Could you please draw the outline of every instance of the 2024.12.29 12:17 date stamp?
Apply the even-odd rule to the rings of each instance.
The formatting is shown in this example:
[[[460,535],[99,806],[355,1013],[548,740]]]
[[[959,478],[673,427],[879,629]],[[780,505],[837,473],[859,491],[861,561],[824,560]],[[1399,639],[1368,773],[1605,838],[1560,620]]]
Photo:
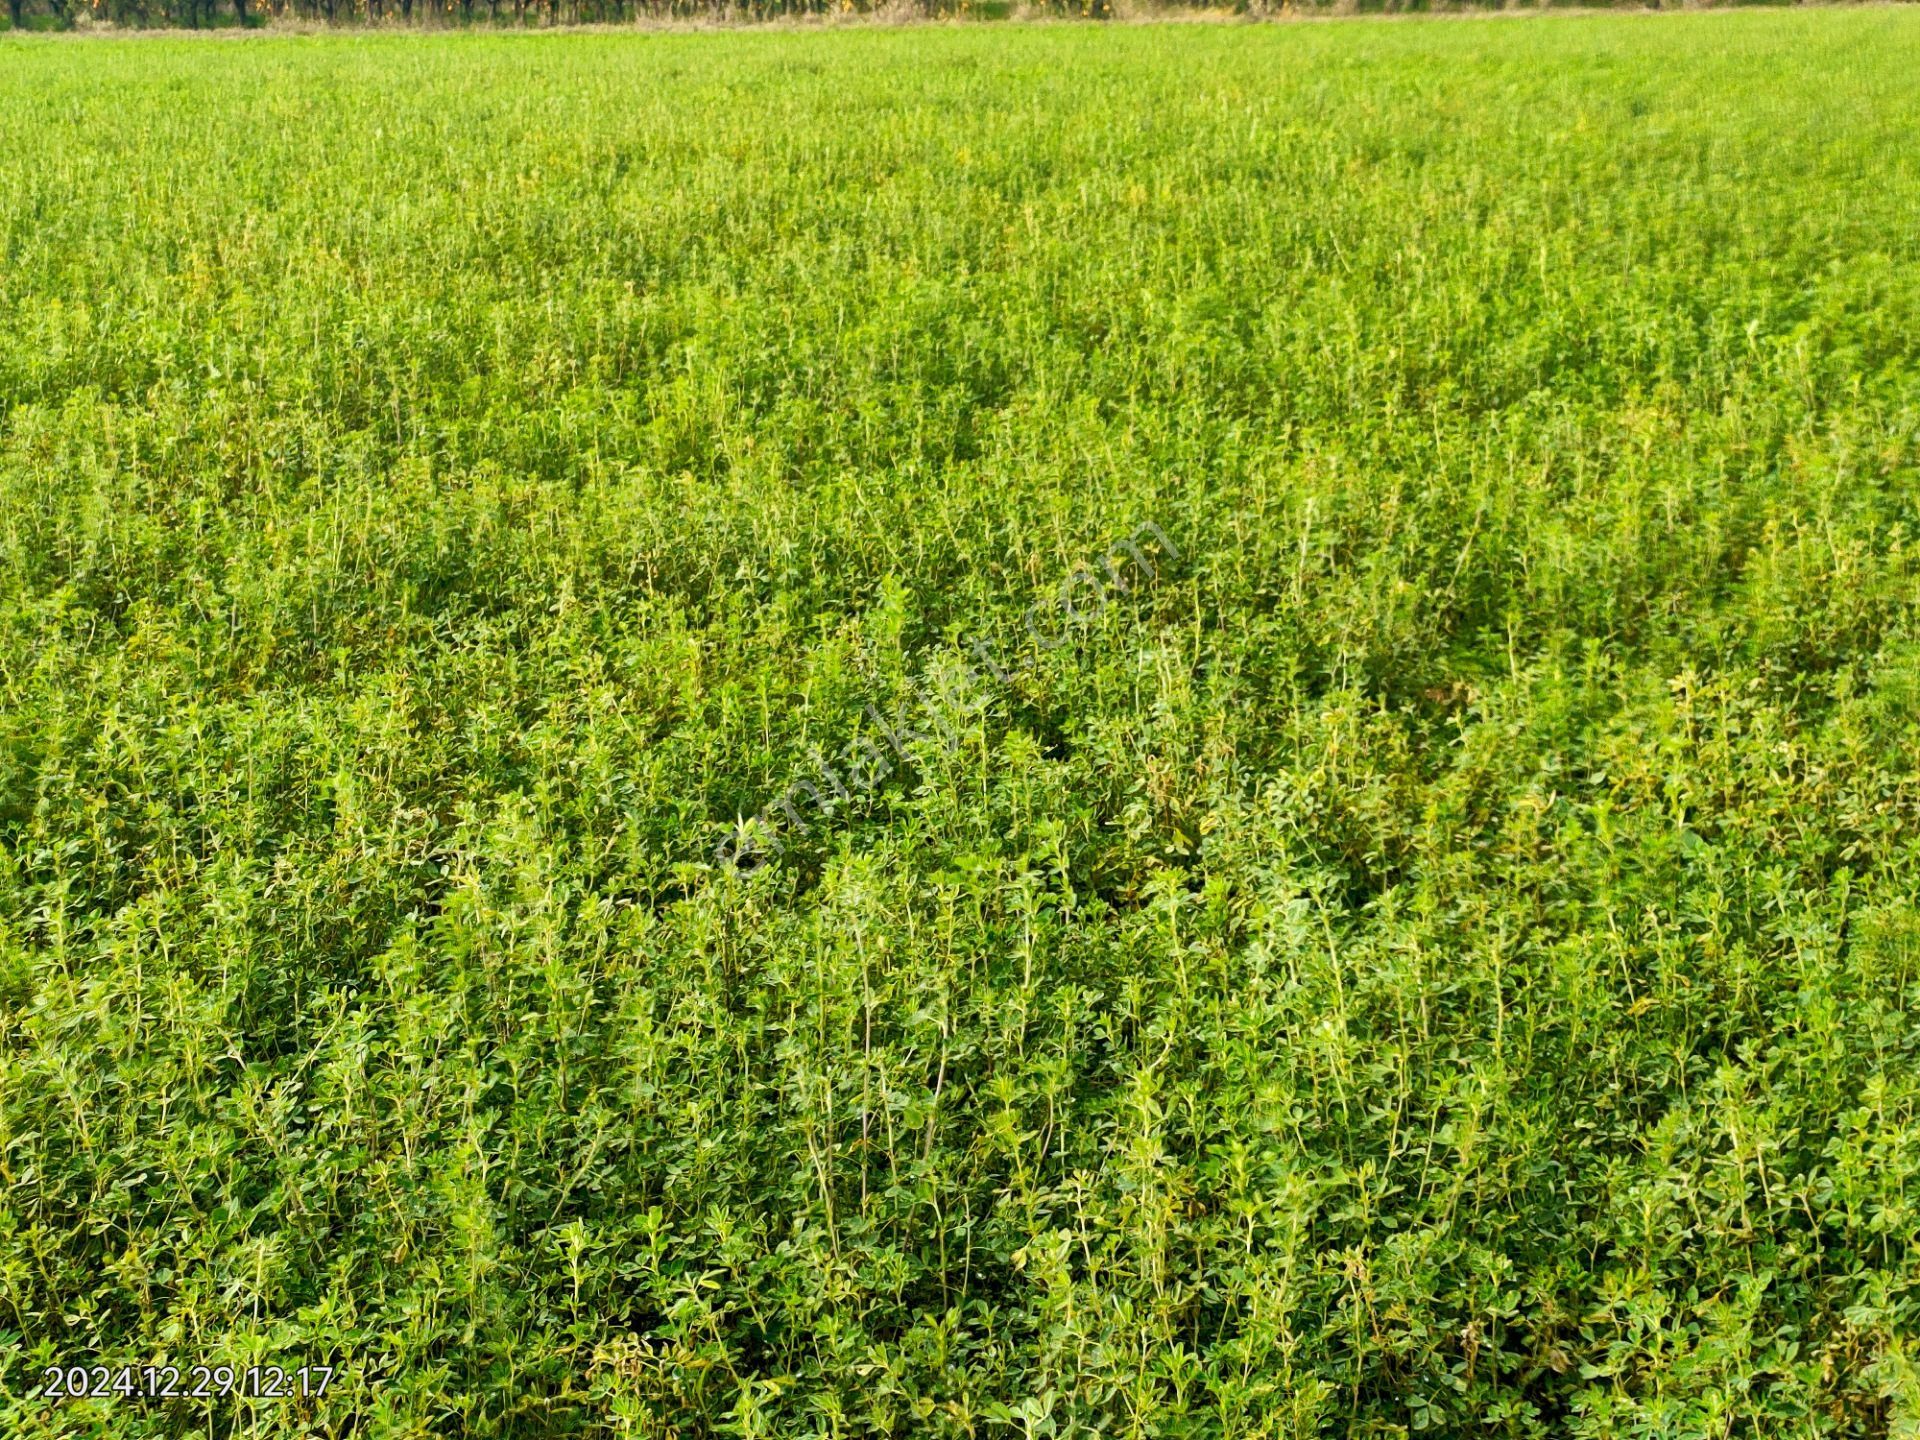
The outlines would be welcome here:
[[[272,1365],[237,1367],[227,1365],[149,1366],[46,1366],[39,1398],[51,1400],[115,1399],[140,1400],[244,1398],[278,1400],[315,1399],[323,1397],[336,1378],[334,1366],[304,1365],[290,1368]]]

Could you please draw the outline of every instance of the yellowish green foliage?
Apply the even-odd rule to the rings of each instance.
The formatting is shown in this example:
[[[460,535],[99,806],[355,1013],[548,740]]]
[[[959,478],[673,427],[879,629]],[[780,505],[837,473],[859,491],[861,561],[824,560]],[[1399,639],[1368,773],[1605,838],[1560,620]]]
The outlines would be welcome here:
[[[1869,10],[1526,21],[690,35],[0,43],[0,1432],[10,1436],[1888,1436],[1920,1425],[1920,825],[1920,358],[1920,12]],[[714,863],[717,844],[980,641],[998,657],[960,731],[745,874]],[[162,1361],[337,1365],[321,1402],[39,1400],[44,1365]],[[1042,647],[1021,616],[1146,521],[1181,555]]]

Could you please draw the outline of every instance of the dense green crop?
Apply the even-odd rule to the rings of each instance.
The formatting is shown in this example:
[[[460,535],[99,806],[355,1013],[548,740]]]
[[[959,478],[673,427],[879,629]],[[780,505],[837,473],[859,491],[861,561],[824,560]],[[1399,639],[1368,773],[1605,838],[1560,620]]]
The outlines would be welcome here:
[[[1920,13],[1861,11],[1513,22],[685,36],[0,43],[0,1432],[13,1435],[1127,1435],[1880,1436],[1920,1426],[1920,358]],[[47,1364],[333,1364],[320,1402],[36,1399]],[[797,783],[956,680],[946,722],[825,815]],[[1062,607],[1060,587],[1151,522],[1153,569]],[[778,854],[736,872],[715,850],[786,795],[797,801]]]

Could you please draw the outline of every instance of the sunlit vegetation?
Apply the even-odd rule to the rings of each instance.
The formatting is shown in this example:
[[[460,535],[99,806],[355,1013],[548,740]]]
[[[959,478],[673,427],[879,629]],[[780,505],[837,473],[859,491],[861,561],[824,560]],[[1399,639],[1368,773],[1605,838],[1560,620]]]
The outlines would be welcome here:
[[[1920,146],[1920,13],[1858,11],[1257,27],[1039,27],[716,35],[0,42],[0,1432],[10,1436],[1889,1436],[1920,1424],[1920,826]],[[1000,659],[943,742],[744,873],[714,860],[726,837],[979,644]],[[43,1401],[44,1365],[336,1364],[324,1401]],[[1022,616],[1147,521],[1180,555],[1041,646]]]

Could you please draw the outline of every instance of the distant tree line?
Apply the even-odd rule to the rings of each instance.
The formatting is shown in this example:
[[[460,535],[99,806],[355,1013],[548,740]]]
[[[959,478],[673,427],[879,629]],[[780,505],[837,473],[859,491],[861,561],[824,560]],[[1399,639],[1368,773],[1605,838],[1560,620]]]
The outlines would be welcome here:
[[[744,20],[899,10],[907,14],[1005,16],[1015,7],[1012,0],[846,0],[7,0],[9,19],[14,30],[63,30],[85,25],[203,29],[263,26],[279,20],[344,25],[482,26],[547,26],[722,17]],[[1111,0],[1023,0],[1031,8],[1064,15],[1108,16],[1113,12]]]
[[[1006,17],[1017,5],[1029,11],[1107,19],[1122,0],[7,0],[13,30],[60,30],[85,25],[202,29],[262,26],[279,20],[331,25],[494,26],[549,26],[718,17],[745,20],[837,14],[889,12],[943,16]],[[1395,12],[1509,8],[1509,0],[1230,0],[1232,9],[1277,14],[1295,11]],[[1148,0],[1157,7],[1220,9],[1220,0]],[[1626,0],[1630,5],[1661,9],[1662,0]],[[1610,0],[1567,0],[1570,4],[1607,5]],[[1515,8],[1544,8],[1522,0]]]

